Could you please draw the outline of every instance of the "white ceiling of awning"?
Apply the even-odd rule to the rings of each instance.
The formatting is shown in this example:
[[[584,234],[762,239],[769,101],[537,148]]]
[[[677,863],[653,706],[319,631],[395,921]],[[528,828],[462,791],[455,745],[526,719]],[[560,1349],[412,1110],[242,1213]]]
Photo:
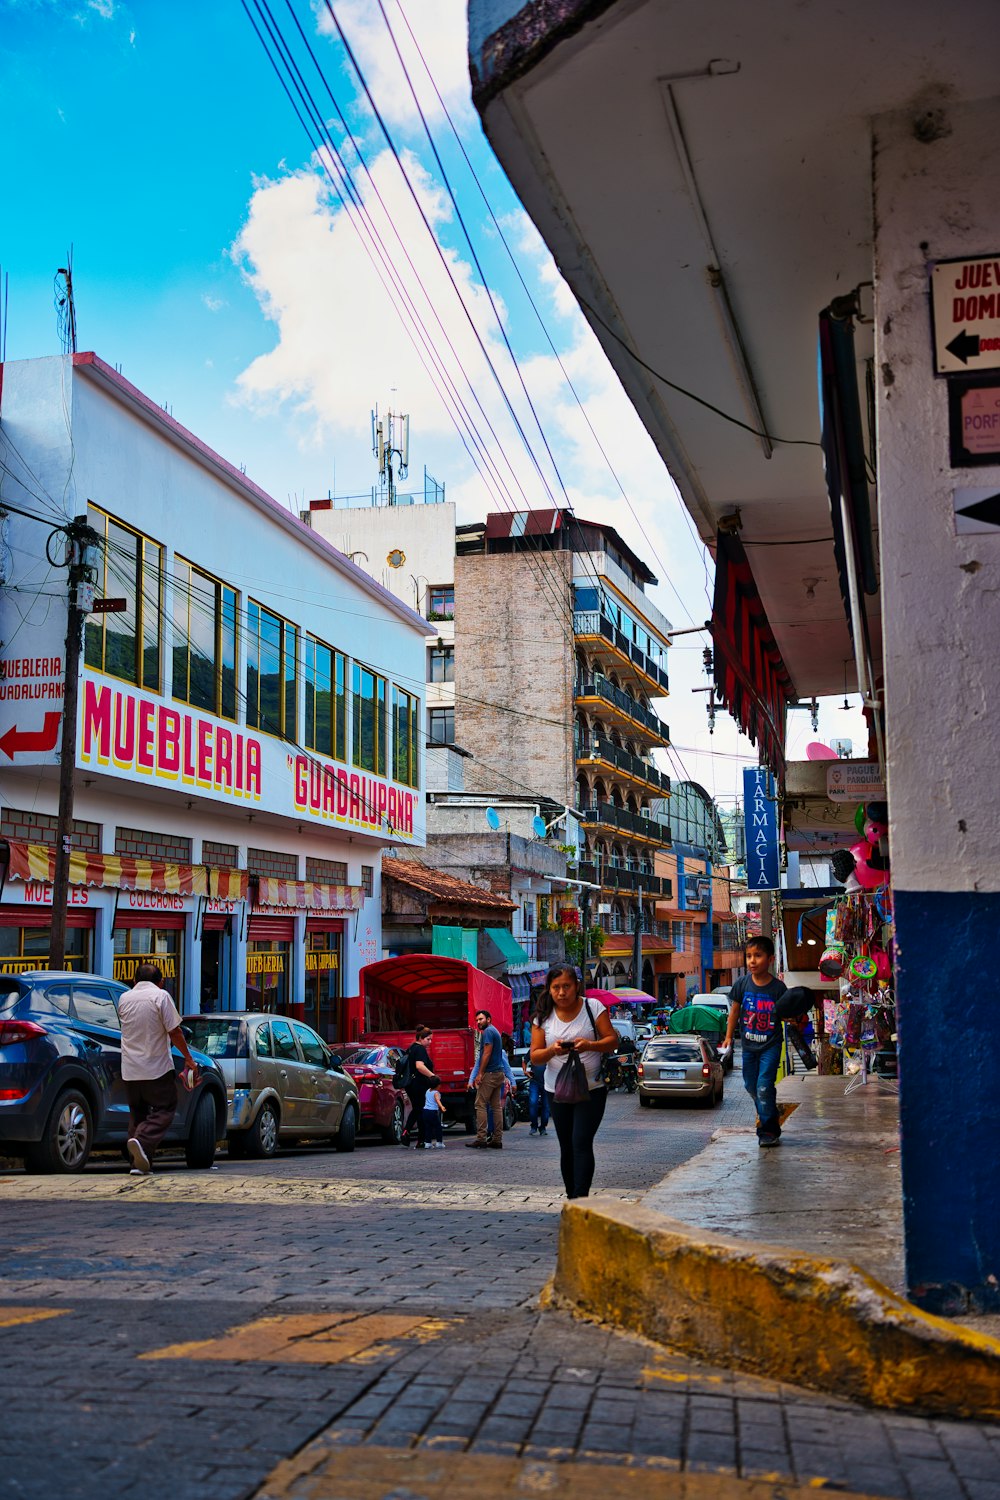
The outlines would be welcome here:
[[[905,106],[917,117],[954,99],[992,96],[996,91],[997,0],[960,0],[949,8],[926,0],[770,0],[764,7],[741,0],[621,0],[504,89],[484,110],[485,126],[498,155],[572,287],[648,366],[742,421],[756,425],[705,269],[712,260],[705,225],[714,243],[769,433],[784,439],[819,440],[816,370],[817,315],[835,297],[872,278],[872,119]],[[740,507],[743,539],[765,607],[799,694],[841,692],[850,647],[831,546],[831,525],[819,447],[778,445],[767,459],[758,440],[655,380],[606,330],[594,327],[662,454],[705,541],[713,540],[718,519]],[[670,84],[693,174],[686,176],[670,125],[665,79]],[[859,363],[872,353],[871,325],[858,329]],[[878,649],[877,601],[871,622]]]

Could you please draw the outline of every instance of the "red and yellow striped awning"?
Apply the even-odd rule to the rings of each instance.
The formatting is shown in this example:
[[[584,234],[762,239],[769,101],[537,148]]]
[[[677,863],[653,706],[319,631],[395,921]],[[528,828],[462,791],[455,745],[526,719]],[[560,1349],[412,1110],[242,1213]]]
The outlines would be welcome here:
[[[296,881],[260,876],[255,905],[263,907],[279,907],[342,913],[350,913],[361,908],[364,898],[364,889],[360,886],[311,881]]]
[[[125,890],[205,896],[235,901],[246,899],[248,892],[248,875],[245,870],[165,863],[138,857],[91,853],[74,849],[70,854],[69,879],[70,885],[106,887]],[[8,877],[14,879],[51,883],[54,877],[55,851],[51,846],[8,840]]]

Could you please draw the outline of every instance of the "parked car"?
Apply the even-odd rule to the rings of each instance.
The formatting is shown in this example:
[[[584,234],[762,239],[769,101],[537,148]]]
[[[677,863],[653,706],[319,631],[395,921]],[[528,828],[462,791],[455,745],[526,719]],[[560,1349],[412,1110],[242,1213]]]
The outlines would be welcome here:
[[[42,1173],[81,1173],[94,1147],[124,1146],[128,1133],[129,1111],[121,1070],[121,1031],[116,1002],[128,986],[96,974],[35,971],[0,977],[0,1153],[23,1157],[27,1171]],[[183,1146],[188,1166],[207,1169],[214,1161],[217,1138],[224,1133],[226,1114],[225,1081],[210,1056],[192,1048],[192,1054],[202,1070],[194,1090],[178,1089],[179,1107],[164,1141]],[[180,1073],[185,1060],[174,1050],[175,1069]]]
[[[674,1012],[670,1018],[669,1029],[671,1033],[681,1033],[694,1032],[701,1036],[717,1049],[721,1045],[726,1034],[729,1011],[729,1003],[722,997],[706,994],[699,994],[692,997],[687,1005]],[[731,1071],[733,1066],[733,1049],[731,1048],[721,1061],[725,1072]]]
[[[713,987],[712,995],[727,997],[729,996],[733,987],[732,985]]]
[[[693,1032],[673,1034],[651,1040],[643,1050],[638,1066],[639,1082],[638,1090],[640,1106],[649,1107],[654,1101],[683,1098],[695,1099],[708,1109],[723,1100],[724,1080],[722,1064],[714,1047],[702,1037]]]
[[[410,1103],[406,1092],[393,1085],[393,1075],[402,1051],[397,1047],[352,1045],[335,1048],[333,1055],[357,1086],[360,1115],[360,1131],[379,1133],[386,1144],[401,1144]]]
[[[357,1086],[337,1062],[326,1043],[306,1024],[287,1017],[258,1012],[223,1011],[185,1017],[184,1025],[192,1041],[216,1062],[225,1080],[228,1109],[226,1131],[230,1157],[271,1157],[280,1144],[296,1140],[331,1139],[340,1153],[353,1151],[361,1114]]]

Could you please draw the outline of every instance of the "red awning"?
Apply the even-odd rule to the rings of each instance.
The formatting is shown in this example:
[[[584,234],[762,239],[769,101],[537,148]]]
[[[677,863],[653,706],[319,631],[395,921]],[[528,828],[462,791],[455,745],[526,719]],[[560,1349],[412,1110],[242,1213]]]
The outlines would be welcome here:
[[[713,639],[715,685],[727,709],[759,751],[761,760],[780,777],[783,773],[786,706],[795,692],[760,598],[743,545],[735,535],[719,532],[717,538],[715,590],[711,626]]]

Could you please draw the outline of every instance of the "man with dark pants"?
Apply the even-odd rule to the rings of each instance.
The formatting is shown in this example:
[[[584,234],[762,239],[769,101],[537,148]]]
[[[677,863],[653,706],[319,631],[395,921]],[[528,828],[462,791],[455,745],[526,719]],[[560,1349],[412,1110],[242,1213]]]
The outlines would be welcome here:
[[[150,1172],[153,1155],[167,1133],[177,1109],[177,1080],[171,1050],[172,1044],[180,1050],[190,1071],[187,1086],[191,1087],[198,1070],[181,1028],[181,1020],[170,994],[161,988],[162,973],[154,964],[146,962],[137,966],[135,986],[119,997],[118,1008],[121,1025],[122,1076],[130,1109],[129,1132],[127,1143],[132,1175],[145,1175]]]
[[[467,1142],[469,1148],[484,1148],[502,1149],[503,1121],[502,1097],[504,1081],[502,1061],[503,1051],[500,1033],[491,1023],[489,1011],[479,1010],[475,1019],[480,1038],[477,1063],[478,1075],[476,1083],[476,1114],[477,1136],[475,1141]],[[492,1138],[488,1139],[488,1111],[492,1112],[493,1124]]]
[[[786,986],[770,972],[770,966],[774,956],[774,944],[768,937],[751,937],[746,944],[747,975],[741,976],[730,990],[730,1013],[722,1051],[730,1049],[737,1024],[740,1030],[744,1087],[754,1100],[758,1115],[757,1134],[760,1147],[778,1146],[781,1134],[776,1095],[776,1078],[782,1050],[782,1024],[775,1014],[775,1004],[786,992]]]

